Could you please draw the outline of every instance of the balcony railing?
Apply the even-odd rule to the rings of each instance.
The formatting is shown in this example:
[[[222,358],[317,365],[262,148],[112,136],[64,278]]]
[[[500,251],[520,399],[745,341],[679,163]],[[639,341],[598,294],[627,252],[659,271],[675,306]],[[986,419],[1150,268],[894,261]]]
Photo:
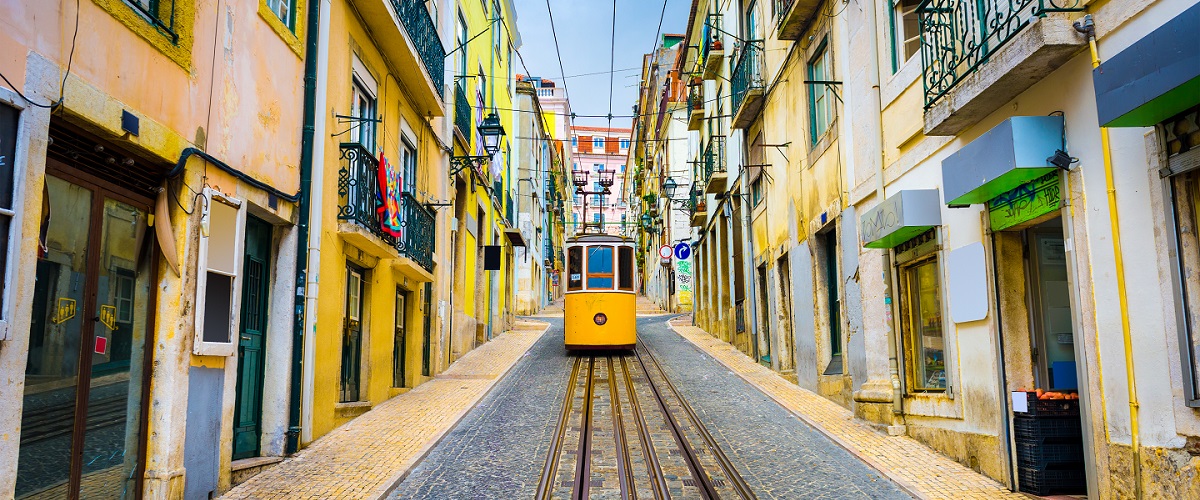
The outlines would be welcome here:
[[[710,179],[714,173],[724,173],[726,170],[725,147],[725,136],[712,136],[705,147],[702,159],[702,179],[706,181]]]
[[[763,48],[762,41],[751,40],[744,43],[739,52],[731,83],[731,104],[735,114],[750,92],[763,90],[764,84],[762,66],[762,54]]]
[[[428,271],[432,271],[433,261],[435,214],[428,208],[424,206],[409,192],[401,193],[399,210],[401,231],[398,237],[384,231],[377,210],[381,200],[378,179],[378,160],[359,143],[342,143],[341,148],[341,165],[338,184],[339,204],[338,219],[354,222],[397,250],[401,256],[407,257]]]
[[[918,7],[924,76],[925,108],[929,108],[988,60],[989,56],[1007,43],[1033,20],[1053,12],[1083,11],[1083,0],[924,0]]]
[[[428,75],[432,81],[439,97],[443,97],[444,68],[445,52],[435,25],[423,1],[409,0],[390,0],[423,63]]]
[[[468,143],[473,136],[471,128],[472,122],[472,109],[467,98],[465,85],[461,82],[455,84],[455,110],[454,123],[459,132]]]

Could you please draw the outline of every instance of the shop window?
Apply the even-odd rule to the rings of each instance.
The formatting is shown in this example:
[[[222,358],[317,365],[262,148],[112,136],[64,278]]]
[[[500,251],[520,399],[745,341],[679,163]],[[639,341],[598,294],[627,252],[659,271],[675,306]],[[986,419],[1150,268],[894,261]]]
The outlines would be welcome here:
[[[589,290],[610,290],[614,288],[614,272],[613,247],[609,246],[593,246],[587,248],[587,283],[586,285]]]
[[[618,247],[618,262],[619,278],[618,289],[632,291],[634,286],[633,281],[634,270],[633,247]]]
[[[893,39],[892,48],[892,57],[893,71],[897,71],[900,66],[912,58],[918,51],[921,45],[918,9],[921,0],[892,0],[891,25]]]
[[[583,274],[583,256],[581,247],[573,247],[568,249],[567,264],[568,279],[567,286],[569,291],[581,290],[583,285],[582,272]]]
[[[900,322],[907,364],[907,379],[909,392],[942,392],[948,389],[945,353],[939,260],[937,254],[936,233],[932,230],[898,247],[896,260],[898,265]]]
[[[230,356],[234,354],[237,343],[234,339],[240,295],[240,274],[244,240],[245,211],[244,204],[239,200],[226,197],[206,187],[203,192],[204,202],[201,224],[198,261],[196,309],[194,351],[198,355]]]
[[[1166,181],[1172,200],[1179,283],[1179,296],[1178,316],[1180,321],[1179,340],[1187,406],[1200,407],[1200,281],[1194,279],[1195,273],[1187,270],[1200,268],[1200,179],[1200,146],[1200,127],[1195,126],[1200,108],[1194,108],[1169,120],[1159,128],[1164,133],[1170,176]]]

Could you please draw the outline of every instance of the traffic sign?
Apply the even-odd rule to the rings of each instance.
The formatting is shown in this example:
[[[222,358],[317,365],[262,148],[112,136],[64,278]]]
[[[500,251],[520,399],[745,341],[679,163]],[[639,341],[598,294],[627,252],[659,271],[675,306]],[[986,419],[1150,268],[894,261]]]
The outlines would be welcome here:
[[[662,259],[670,259],[673,253],[672,247],[668,245],[664,245],[659,249],[659,254]]]
[[[691,250],[689,244],[685,242],[681,242],[675,246],[674,250],[674,254],[677,259],[682,260],[687,260],[690,256]]]

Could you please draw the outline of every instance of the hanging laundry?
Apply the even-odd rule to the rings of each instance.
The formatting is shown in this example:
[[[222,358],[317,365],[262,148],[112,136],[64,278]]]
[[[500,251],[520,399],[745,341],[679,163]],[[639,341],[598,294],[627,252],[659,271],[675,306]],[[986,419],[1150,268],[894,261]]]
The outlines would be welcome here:
[[[381,150],[377,177],[379,186],[377,191],[376,208],[382,231],[386,234],[395,237],[402,237],[402,219],[400,207],[402,192],[402,177],[398,166],[394,166],[387,161]]]

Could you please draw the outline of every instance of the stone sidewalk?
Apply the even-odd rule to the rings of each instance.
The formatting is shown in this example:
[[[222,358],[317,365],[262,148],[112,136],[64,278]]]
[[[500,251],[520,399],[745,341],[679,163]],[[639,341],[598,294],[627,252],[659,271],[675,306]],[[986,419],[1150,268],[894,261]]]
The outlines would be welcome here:
[[[1001,484],[945,456],[906,436],[891,437],[854,418],[852,412],[816,394],[795,385],[769,369],[756,363],[732,346],[710,335],[700,328],[672,321],[671,328],[706,353],[801,419],[895,483],[908,493],[921,499],[993,499],[997,498],[1028,499],[1024,494],[1011,492]]]
[[[419,460],[443,438],[493,387],[549,328],[547,322],[518,321],[515,328],[472,350],[432,380],[380,404],[370,411],[320,438],[293,457],[267,470],[228,492],[221,498],[238,499],[309,498],[379,498],[390,492]]]

